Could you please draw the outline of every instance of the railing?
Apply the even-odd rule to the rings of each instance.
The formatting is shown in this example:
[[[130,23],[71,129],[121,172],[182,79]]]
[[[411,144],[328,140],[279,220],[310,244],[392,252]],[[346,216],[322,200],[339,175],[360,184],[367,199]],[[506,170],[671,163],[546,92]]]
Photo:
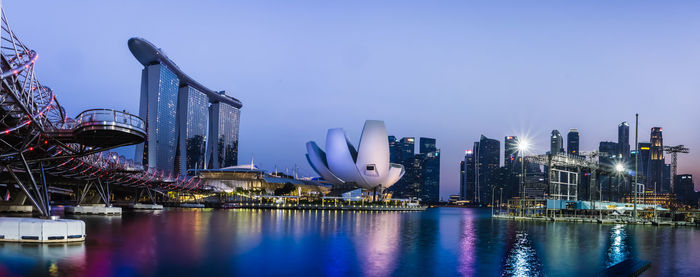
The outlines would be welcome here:
[[[145,131],[145,122],[140,118],[134,115],[124,112],[108,109],[90,109],[92,110],[87,110],[81,113],[77,116],[77,126],[92,125],[97,122],[103,122],[103,124],[121,124],[140,129]]]

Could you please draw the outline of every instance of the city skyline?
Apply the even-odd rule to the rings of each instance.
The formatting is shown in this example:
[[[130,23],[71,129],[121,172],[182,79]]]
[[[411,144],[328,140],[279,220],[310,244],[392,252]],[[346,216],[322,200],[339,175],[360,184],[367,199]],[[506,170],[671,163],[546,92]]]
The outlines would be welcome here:
[[[35,12],[53,24],[31,24],[31,18],[9,15],[19,34],[41,54],[37,73],[70,104],[68,114],[107,104],[137,114],[141,65],[131,57],[125,42],[132,36],[147,37],[164,50],[189,74],[209,86],[224,89],[247,104],[241,115],[239,163],[247,163],[253,158],[263,169],[300,167],[300,174],[314,174],[304,159],[304,141],[322,141],[325,129],[347,126],[348,137],[358,138],[361,130],[357,123],[369,119],[383,119],[389,127],[388,133],[437,138],[441,151],[441,197],[459,193],[459,162],[481,134],[500,140],[505,136],[529,136],[537,154],[546,152],[550,130],[580,130],[580,151],[596,150],[600,141],[617,141],[617,125],[624,120],[630,123],[630,145],[634,150],[634,112],[640,112],[639,141],[648,143],[651,127],[664,127],[664,145],[686,144],[692,153],[679,156],[679,174],[699,175],[700,156],[693,152],[700,144],[691,139],[700,135],[693,123],[699,112],[692,107],[700,98],[695,92],[700,88],[698,35],[693,32],[700,24],[698,9],[652,5],[638,6],[593,3],[537,9],[538,5],[527,8],[528,13],[514,14],[518,7],[454,4],[436,8],[409,4],[398,9],[390,19],[377,18],[361,7],[331,4],[319,6],[281,7],[277,10],[262,9],[264,4],[210,5],[182,2],[173,17],[147,13],[160,3],[55,3],[44,1],[35,5]],[[203,19],[198,26],[222,26],[224,30],[203,30],[178,21],[186,12]],[[197,38],[210,44],[183,39],[166,30],[197,34]],[[76,83],[64,77],[66,66],[84,81]],[[484,25],[488,16],[504,19],[503,23]],[[8,9],[18,10],[20,3],[3,2]],[[383,4],[367,5],[380,11],[392,8]],[[134,13],[133,22],[119,20],[126,13]],[[412,21],[414,13],[424,19],[423,25]],[[309,26],[310,22],[326,22],[328,26]],[[366,18],[366,22],[354,22],[352,17]],[[369,97],[381,100],[369,103],[362,99]],[[585,14],[596,10],[596,18]],[[310,38],[329,37],[319,42]],[[520,23],[525,28],[511,30]],[[207,55],[191,55],[195,50]],[[540,64],[535,70],[527,64]]]

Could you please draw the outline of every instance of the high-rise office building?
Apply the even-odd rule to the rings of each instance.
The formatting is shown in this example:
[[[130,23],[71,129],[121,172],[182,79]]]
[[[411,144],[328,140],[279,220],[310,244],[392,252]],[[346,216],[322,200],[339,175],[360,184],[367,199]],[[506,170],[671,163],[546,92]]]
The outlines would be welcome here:
[[[577,129],[570,129],[567,135],[567,153],[571,155],[579,155],[579,133]]]
[[[615,164],[619,162],[619,158],[618,149],[617,143],[613,142],[606,141],[602,141],[599,145],[599,163],[603,166],[613,168]]]
[[[679,174],[676,176],[675,185],[676,185],[674,193],[675,193],[680,201],[684,204],[693,206],[697,206],[698,202],[698,198],[694,188],[694,183],[691,174]]]
[[[477,165],[478,169],[478,188],[479,192],[478,195],[480,203],[490,203],[491,199],[491,188],[498,186],[498,171],[500,167],[500,142],[497,140],[488,138],[481,134],[479,144]]]
[[[424,202],[435,203],[439,202],[440,166],[440,153],[439,149],[433,149],[435,150],[425,153],[420,153],[421,159],[420,184],[420,197]]]
[[[637,169],[639,173],[637,176],[639,183],[645,184],[646,188],[650,190],[653,189],[653,186],[649,186],[648,180],[649,172],[650,154],[651,144],[648,142],[639,142],[639,148],[638,152],[635,152],[635,156],[638,155],[636,158],[637,162]]]
[[[240,101],[223,93],[210,90],[187,75],[157,47],[142,38],[131,38],[128,42],[129,49],[137,60],[145,67],[142,71],[140,105],[139,114],[146,122],[147,137],[145,142],[136,146],[135,160],[141,162],[144,166],[158,170],[174,176],[186,174],[188,169],[201,168],[215,168],[237,164],[239,116],[242,105]],[[217,157],[208,161],[206,157]],[[208,151],[217,151],[214,153],[205,153]]]
[[[436,139],[432,138],[420,137],[419,140],[420,145],[419,149],[420,153],[426,153],[433,152],[437,150],[436,145]]]
[[[664,186],[663,177],[664,166],[665,164],[663,145],[662,128],[660,127],[654,127],[651,129],[650,140],[650,145],[651,143],[650,151],[649,174],[648,179],[648,184],[652,189],[655,185],[657,192],[669,192],[669,188]]]
[[[629,125],[627,122],[623,122],[618,125],[618,152],[621,156],[622,161],[629,164],[630,158],[630,154],[629,131]]]
[[[464,173],[460,182],[461,186],[460,189],[460,193],[463,200],[474,201],[475,197],[475,185],[476,181],[475,178],[476,174],[475,169],[475,159],[473,150],[465,150],[464,160],[462,161]]]
[[[558,130],[553,130],[551,134],[551,141],[550,154],[555,155],[564,152],[563,147],[563,139],[561,135]]]
[[[388,137],[390,145],[390,159],[398,159],[398,161],[392,161],[403,165],[405,170],[404,176],[395,184],[388,189],[392,192],[394,196],[403,198],[416,197],[426,202],[439,202],[439,197],[440,151],[436,146],[436,140],[431,138],[420,138],[419,142],[421,151],[427,151],[421,153],[415,154],[415,139],[412,137],[403,137],[398,143],[393,135]],[[396,143],[392,148],[392,142]]]
[[[466,182],[465,169],[465,165],[466,165],[464,160],[463,159],[460,163],[459,167],[460,169],[460,195],[460,200],[465,200],[466,198],[466,185],[465,180]]]
[[[504,166],[509,172],[518,171],[514,168],[518,158],[518,136],[506,136],[504,139]]]
[[[413,158],[415,154],[415,138],[413,137],[405,137],[400,140],[401,158],[402,160],[407,161]]]
[[[396,138],[395,136],[388,136],[390,152],[390,162],[400,164],[401,162],[401,148],[400,143]]]

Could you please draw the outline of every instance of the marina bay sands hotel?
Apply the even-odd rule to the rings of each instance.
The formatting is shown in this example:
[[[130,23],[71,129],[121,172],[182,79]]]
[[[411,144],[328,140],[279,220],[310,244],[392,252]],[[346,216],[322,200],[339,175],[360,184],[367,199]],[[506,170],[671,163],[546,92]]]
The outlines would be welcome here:
[[[226,95],[224,91],[214,91],[207,88],[187,75],[156,46],[142,38],[131,38],[128,42],[128,47],[137,60],[144,66],[142,72],[139,116],[146,121],[147,137],[146,142],[136,146],[135,161],[142,161],[144,165],[175,176],[187,174],[187,169],[214,169],[237,165],[238,155],[238,139],[241,102],[237,99]]]

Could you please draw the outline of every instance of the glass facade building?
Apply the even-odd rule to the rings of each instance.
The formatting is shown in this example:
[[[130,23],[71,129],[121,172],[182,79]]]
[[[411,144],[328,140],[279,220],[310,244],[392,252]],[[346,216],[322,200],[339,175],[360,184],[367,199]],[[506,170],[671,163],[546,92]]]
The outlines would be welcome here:
[[[168,174],[174,173],[174,168],[178,135],[176,131],[177,127],[176,121],[177,115],[178,93],[180,80],[176,74],[164,64],[154,64],[144,68],[142,72],[141,94],[139,116],[145,120],[147,132],[147,138],[145,143],[136,146],[136,160],[142,160],[144,166],[156,168],[164,171]]]
[[[207,95],[191,86],[182,86],[179,91],[179,110],[178,114],[180,123],[179,130],[178,155],[176,160],[180,176],[186,174],[188,169],[205,169],[205,156],[209,114],[208,108],[209,104]]]
[[[210,107],[209,133],[210,141],[208,148],[208,163],[209,168],[220,168],[237,165],[238,157],[238,134],[239,128],[240,110],[230,105],[220,103],[213,103]]]
[[[648,177],[648,185],[650,189],[656,187],[656,192],[669,192],[669,188],[665,187],[663,180],[663,174],[665,162],[663,146],[662,127],[651,127],[650,142],[650,157]]]
[[[570,129],[567,135],[567,153],[571,155],[579,155],[579,147],[580,135],[577,129]]]
[[[156,46],[142,38],[131,38],[128,42],[129,49],[137,60],[144,66],[142,73],[140,106],[139,115],[146,121],[147,137],[145,143],[137,146],[135,156],[145,167],[161,171],[171,176],[186,175],[189,169],[216,168],[237,165],[238,155],[238,137],[241,102],[222,91],[218,92],[208,89],[187,75]]]

